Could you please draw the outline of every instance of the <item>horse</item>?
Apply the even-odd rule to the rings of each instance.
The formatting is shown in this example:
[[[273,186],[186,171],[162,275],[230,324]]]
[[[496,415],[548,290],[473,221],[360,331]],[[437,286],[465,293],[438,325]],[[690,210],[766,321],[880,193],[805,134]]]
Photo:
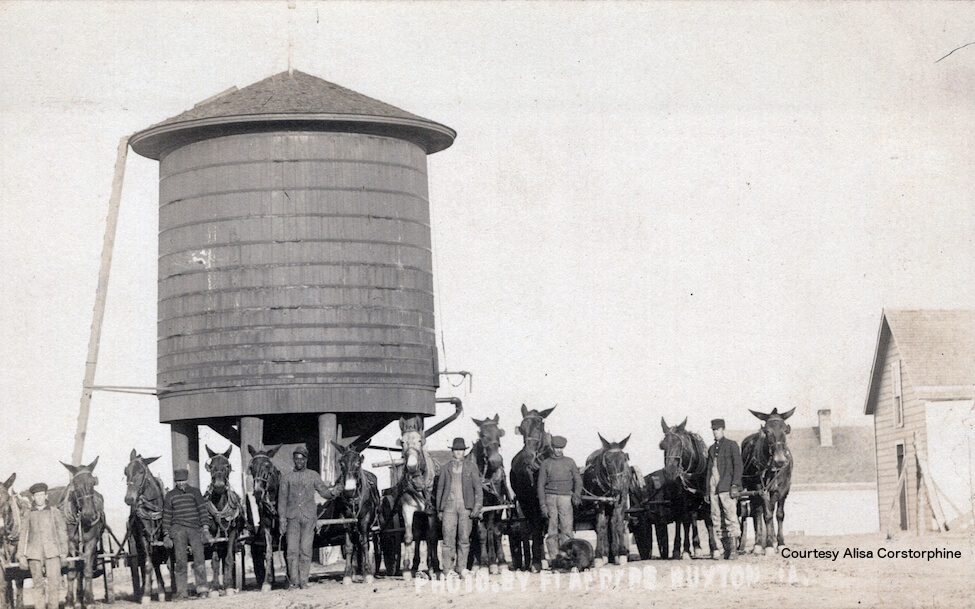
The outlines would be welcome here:
[[[11,562],[16,554],[21,525],[21,507],[17,497],[12,493],[11,489],[17,473],[13,473],[5,482],[0,483],[0,609],[16,605],[12,594],[13,590],[8,585],[5,574],[7,564]]]
[[[82,559],[83,568],[80,572],[75,569],[68,569],[66,606],[76,605],[76,596],[81,599],[81,606],[94,604],[93,577],[95,560],[101,544],[102,536],[106,526],[103,496],[95,490],[98,480],[92,473],[98,462],[97,456],[90,465],[74,466],[62,463],[72,476],[67,487],[63,489],[52,489],[49,496],[53,505],[59,505],[68,527],[68,543],[74,554]]]
[[[472,419],[478,428],[478,438],[471,450],[481,479],[484,507],[503,505],[510,503],[510,493],[507,485],[500,448],[500,439],[504,434],[504,430],[499,427],[499,414],[492,419]],[[486,564],[491,575],[507,568],[502,541],[501,510],[492,510],[485,512],[476,522],[476,543],[471,546],[477,550],[471,553],[471,560],[476,558],[481,565]]]
[[[793,459],[788,447],[786,437],[792,429],[785,421],[794,413],[795,408],[783,413],[774,408],[769,414],[749,410],[753,415],[765,423],[758,432],[750,435],[742,441],[743,483],[745,490],[755,492],[749,501],[748,509],[753,519],[756,539],[753,553],[765,552],[769,556],[777,554],[777,548],[784,545],[783,527],[784,517],[784,505],[790,490]],[[741,520],[742,532],[739,548],[743,552],[746,546],[745,535],[747,513]],[[773,517],[777,520],[777,532],[773,522]],[[775,543],[773,543],[773,532],[775,532]]]
[[[595,566],[600,567],[605,559],[620,565],[626,565],[628,558],[627,527],[626,512],[629,506],[630,490],[632,472],[627,455],[624,451],[630,435],[619,442],[610,442],[597,434],[603,446],[587,458],[586,465],[582,473],[583,491],[590,496],[609,499],[595,502],[597,541],[595,551]]]
[[[133,566],[133,595],[143,604],[151,600],[154,572],[159,590],[159,601],[166,601],[166,593],[160,565],[169,561],[171,554],[162,544],[162,521],[163,503],[166,491],[162,483],[149,470],[148,466],[160,457],[143,458],[134,448],[130,454],[130,461],[124,470],[126,481],[125,503],[131,507],[128,522],[128,538],[132,540],[138,561],[138,567]]]
[[[229,447],[225,453],[217,453],[205,446],[209,457],[206,468],[212,478],[203,499],[209,515],[207,527],[208,533],[213,542],[212,548],[207,549],[211,552],[212,568],[212,576],[211,597],[215,592],[221,596],[237,592],[233,585],[235,574],[235,556],[238,539],[243,527],[243,512],[241,499],[228,483],[232,469],[229,459],[233,446]]]
[[[426,546],[426,565],[431,575],[441,571],[437,553],[440,529],[433,493],[439,471],[438,465],[425,448],[425,437],[420,416],[408,418],[400,418],[401,437],[397,440],[402,449],[402,465],[395,466],[391,472],[395,510],[398,514],[404,531],[401,547],[401,571],[403,579],[408,580],[415,575],[426,577],[425,573],[419,570],[421,559],[421,544],[415,544],[415,540],[422,540]]]
[[[280,471],[271,460],[281,447],[280,445],[266,450],[258,450],[249,444],[247,448],[251,458],[247,470],[253,481],[253,495],[257,508],[257,514],[253,515],[256,521],[256,529],[251,547],[255,578],[262,592],[270,591],[275,578],[273,559],[274,543],[280,536],[280,521],[277,509],[278,493],[280,482]]]
[[[369,446],[370,440],[360,443],[354,442],[347,447],[334,441],[331,443],[339,452],[338,461],[340,466],[342,490],[340,495],[334,501],[334,513],[337,517],[354,519],[355,523],[345,527],[345,537],[344,554],[346,558],[343,584],[347,585],[352,583],[356,569],[362,572],[364,584],[373,583],[374,577],[375,561],[370,553],[371,530],[377,519],[380,506],[380,496],[377,477],[362,468],[364,459],[361,452]]]
[[[668,524],[678,522],[677,507],[678,501],[676,495],[678,491],[677,484],[667,481],[664,470],[658,470],[643,477],[637,468],[633,467],[630,502],[640,509],[631,518],[631,526],[641,559],[646,561],[652,557],[653,536],[656,531],[659,558],[665,559],[669,558],[668,538]]]
[[[522,403],[521,410],[523,420],[515,431],[524,437],[524,446],[512,459],[510,477],[511,488],[516,498],[518,515],[524,519],[524,524],[515,525],[524,530],[517,531],[513,529],[508,533],[512,543],[513,565],[516,569],[524,568],[535,572],[541,571],[541,562],[544,557],[544,541],[545,525],[538,499],[536,484],[540,465],[551,453],[551,436],[544,431],[544,419],[551,414],[555,407],[540,411],[530,410]]]
[[[697,525],[697,520],[703,520],[707,529],[710,554],[714,557],[718,551],[710,509],[705,500],[706,493],[708,453],[706,444],[700,435],[685,430],[687,419],[677,426],[669,427],[662,416],[661,425],[665,436],[659,446],[664,452],[665,467],[663,471],[667,482],[675,484],[671,498],[674,502],[676,522],[673,558],[691,558],[691,544],[693,540],[693,557],[700,556],[701,547]],[[682,528],[684,533],[683,552],[681,552]]]

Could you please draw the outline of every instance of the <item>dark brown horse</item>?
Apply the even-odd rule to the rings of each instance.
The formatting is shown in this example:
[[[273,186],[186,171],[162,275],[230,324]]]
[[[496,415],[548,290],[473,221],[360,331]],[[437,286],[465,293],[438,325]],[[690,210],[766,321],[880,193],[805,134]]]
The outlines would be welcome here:
[[[710,506],[705,502],[708,455],[706,444],[700,435],[685,430],[687,419],[677,426],[669,427],[662,417],[661,424],[665,436],[659,446],[664,452],[665,467],[663,471],[667,482],[674,485],[671,499],[674,503],[672,506],[676,520],[675,537],[672,558],[691,558],[691,545],[693,541],[693,556],[698,557],[702,551],[697,525],[698,520],[704,520],[707,529],[709,540],[709,549],[712,556],[718,551],[711,517]],[[683,552],[680,550],[683,532]]]
[[[253,481],[253,494],[257,509],[257,514],[252,514],[256,527],[251,548],[254,567],[255,578],[262,592],[270,591],[274,582],[275,577],[273,560],[274,544],[280,537],[280,522],[277,510],[278,492],[280,485],[280,471],[271,460],[281,447],[280,445],[266,450],[258,450],[249,444],[247,448],[251,458],[247,470]]]
[[[403,578],[408,580],[415,575],[425,578],[428,574],[420,569],[422,554],[420,541],[426,545],[426,567],[430,575],[438,573],[440,568],[437,551],[439,543],[440,525],[435,507],[433,494],[438,474],[438,466],[426,449],[422,418],[418,416],[399,419],[401,435],[398,441],[401,447],[403,463],[392,468],[391,473],[395,509],[403,529],[401,549],[401,571]]]
[[[646,561],[652,557],[653,536],[656,531],[659,559],[666,559],[670,558],[668,524],[678,522],[678,502],[677,498],[678,486],[675,482],[668,482],[662,469],[642,477],[638,469],[634,467],[631,488],[631,506],[640,509],[631,516],[630,523],[641,559]]]
[[[787,436],[792,429],[785,421],[794,413],[795,408],[783,413],[778,413],[777,408],[766,414],[750,410],[753,415],[765,423],[758,432],[750,435],[742,441],[743,484],[746,491],[757,492],[749,501],[748,509],[753,519],[756,539],[753,551],[758,554],[764,551],[769,556],[777,554],[777,547],[784,545],[783,523],[784,519],[784,505],[790,490],[793,459],[787,444]],[[739,547],[743,552],[746,546],[745,533],[746,517],[742,517],[742,533]],[[772,519],[777,521],[777,531]]]
[[[473,444],[472,452],[480,475],[483,492],[483,507],[508,504],[511,498],[505,475],[500,447],[500,439],[504,434],[504,430],[499,427],[499,414],[492,419],[471,419],[478,427],[478,440]],[[490,573],[495,574],[506,565],[502,541],[501,510],[485,511],[482,517],[475,522],[477,544],[472,544],[471,560],[477,560],[482,566],[487,565]]]
[[[364,583],[372,583],[374,577],[375,561],[371,553],[371,529],[376,522],[380,504],[380,497],[377,478],[374,474],[363,469],[363,458],[360,452],[368,448],[370,441],[360,442],[353,442],[348,448],[333,441],[332,443],[339,452],[339,463],[341,470],[342,493],[334,501],[334,515],[338,517],[354,519],[355,523],[345,527],[345,544],[344,548],[346,560],[343,584],[351,584],[356,570],[361,571]]]
[[[15,604],[15,600],[12,595],[13,590],[8,584],[6,579],[5,566],[14,560],[21,527],[21,511],[18,499],[10,490],[16,478],[16,472],[4,482],[0,486],[0,609],[4,609]]]
[[[598,435],[602,446],[588,457],[582,475],[584,492],[590,497],[602,499],[593,502],[595,509],[597,542],[595,550],[595,565],[600,568],[605,560],[625,566],[628,559],[627,517],[626,512],[629,506],[632,471],[627,454],[624,450],[630,436],[619,442],[610,442]]]
[[[95,490],[98,479],[92,473],[98,462],[97,456],[92,463],[86,466],[74,466],[62,463],[72,476],[68,485],[60,494],[54,488],[49,494],[52,504],[60,506],[68,527],[68,540],[72,555],[81,557],[83,570],[68,569],[66,606],[76,605],[76,597],[82,606],[88,606],[94,604],[93,583],[93,575],[96,557],[101,545],[102,536],[105,526],[104,501],[102,495]]]
[[[544,557],[544,544],[545,522],[540,508],[536,486],[540,465],[551,453],[551,436],[544,430],[544,419],[551,414],[555,407],[543,411],[529,410],[523,403],[521,407],[522,421],[515,432],[523,436],[524,446],[512,459],[510,478],[511,488],[514,493],[520,514],[524,521],[518,525],[518,530],[513,529],[509,533],[512,545],[513,565],[515,569],[529,569],[536,572],[541,570],[541,562]]]
[[[207,446],[206,448],[209,458],[206,467],[212,479],[203,498],[209,515],[208,532],[212,542],[207,551],[211,552],[212,564],[212,575],[211,596],[215,592],[219,595],[232,594],[236,592],[234,585],[236,549],[238,540],[243,527],[243,510],[240,497],[230,486],[229,481],[232,468],[229,459],[233,446],[229,447],[224,453],[216,453]]]
[[[152,594],[154,573],[159,590],[158,595],[160,601],[166,601],[165,586],[161,571],[161,565],[168,562],[171,554],[162,544],[162,515],[165,492],[163,485],[150,471],[148,466],[160,457],[143,458],[134,448],[130,454],[130,461],[124,471],[126,479],[125,503],[130,506],[127,537],[133,542],[138,565],[133,567],[133,589],[135,598],[141,603],[149,602]]]

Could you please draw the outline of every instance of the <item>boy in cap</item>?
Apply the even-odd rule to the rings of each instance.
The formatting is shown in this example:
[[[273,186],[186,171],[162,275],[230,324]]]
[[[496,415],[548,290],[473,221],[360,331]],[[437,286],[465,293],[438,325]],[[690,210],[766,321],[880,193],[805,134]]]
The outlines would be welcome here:
[[[723,558],[733,560],[737,559],[737,550],[740,533],[737,508],[737,501],[742,485],[742,471],[743,467],[740,449],[737,443],[725,437],[725,423],[723,419],[713,419],[711,425],[715,441],[708,451],[707,481],[706,485],[708,492],[706,499],[710,504],[712,521],[716,528],[720,525],[722,544],[724,548]]]
[[[559,556],[561,545],[571,538],[574,530],[573,515],[573,506],[580,502],[582,487],[582,479],[574,460],[563,455],[563,451],[567,444],[566,438],[559,436],[553,436],[551,441],[552,445],[552,456],[542,462],[538,475],[537,486],[538,498],[542,513],[548,520],[546,547],[550,561]]]
[[[466,459],[465,454],[468,448],[463,438],[457,437],[451,446],[452,458],[442,469],[436,492],[436,508],[442,524],[443,550],[443,566],[445,573],[449,575],[455,572],[465,577],[468,573],[467,566],[472,525],[472,519],[479,519],[483,506],[483,492],[480,476],[472,459]]]
[[[309,451],[303,444],[293,450],[294,470],[282,476],[278,494],[278,510],[280,521],[281,535],[286,537],[287,546],[286,557],[289,587],[296,586],[303,589],[308,585],[317,513],[315,498],[316,490],[325,500],[331,500],[339,494],[335,486],[330,486],[316,473],[307,469]]]
[[[174,474],[175,488],[169,491],[164,498],[162,525],[164,546],[174,550],[176,596],[176,600],[187,599],[187,578],[188,572],[187,545],[192,553],[194,576],[198,597],[206,596],[208,592],[203,541],[204,530],[208,521],[207,507],[199,489],[188,484],[188,469],[175,469]]]
[[[49,505],[47,496],[48,488],[45,483],[37,483],[28,488],[32,498],[32,509],[23,521],[19,543],[18,554],[21,558],[27,560],[33,584],[35,605],[38,609],[58,609],[61,596],[62,562],[68,555],[67,525],[61,511]]]

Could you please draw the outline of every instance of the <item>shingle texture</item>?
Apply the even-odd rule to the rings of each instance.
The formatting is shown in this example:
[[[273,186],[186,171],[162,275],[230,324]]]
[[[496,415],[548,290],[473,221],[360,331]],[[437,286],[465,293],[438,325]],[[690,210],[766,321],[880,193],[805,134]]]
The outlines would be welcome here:
[[[915,386],[962,386],[975,384],[975,310],[888,310],[883,313],[899,349],[906,368]]]

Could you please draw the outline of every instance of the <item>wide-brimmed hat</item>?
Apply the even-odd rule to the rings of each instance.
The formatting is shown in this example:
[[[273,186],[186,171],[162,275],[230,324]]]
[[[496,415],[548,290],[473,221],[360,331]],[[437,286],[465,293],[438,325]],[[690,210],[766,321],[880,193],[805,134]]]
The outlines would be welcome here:
[[[303,445],[298,445],[293,451],[293,455],[302,455],[307,458],[309,456],[309,452],[307,448]]]
[[[724,419],[713,419],[711,422],[711,430],[720,429],[725,429],[725,423]]]
[[[451,450],[467,450],[467,446],[464,439],[460,437],[458,437],[453,440],[453,442],[451,446]]]
[[[38,482],[29,487],[29,492],[32,494],[43,492],[48,492],[48,485],[42,482]]]
[[[175,469],[174,472],[174,481],[177,482],[184,481],[188,481],[189,474],[188,469]]]
[[[551,440],[552,447],[562,449],[566,447],[567,443],[567,438],[560,436],[553,436]]]

